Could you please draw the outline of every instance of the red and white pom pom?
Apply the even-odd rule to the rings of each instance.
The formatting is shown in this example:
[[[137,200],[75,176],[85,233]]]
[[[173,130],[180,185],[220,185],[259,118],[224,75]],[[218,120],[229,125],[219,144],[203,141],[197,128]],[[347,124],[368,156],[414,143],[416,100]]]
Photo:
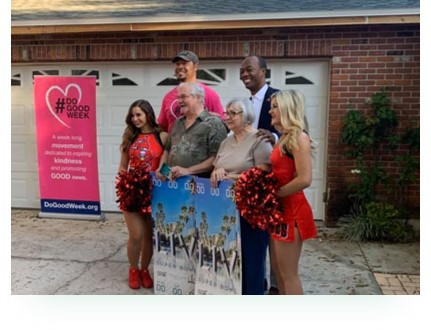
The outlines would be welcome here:
[[[116,188],[117,202],[121,211],[138,212],[142,214],[151,214],[151,195],[153,184],[152,177],[146,168],[136,168],[130,171],[123,171],[118,174],[116,178]]]
[[[278,182],[275,177],[273,172],[267,172],[258,167],[254,167],[241,174],[236,183],[235,190],[235,198],[236,206],[241,216],[245,218],[249,224],[262,230],[268,230],[270,225],[277,225],[283,222],[283,214],[279,198],[276,194],[279,187]]]

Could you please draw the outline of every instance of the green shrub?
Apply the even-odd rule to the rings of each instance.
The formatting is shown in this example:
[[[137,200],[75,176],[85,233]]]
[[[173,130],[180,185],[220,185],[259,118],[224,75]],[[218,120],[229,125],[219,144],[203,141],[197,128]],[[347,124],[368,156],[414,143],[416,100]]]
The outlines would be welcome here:
[[[350,215],[339,219],[339,221],[342,225],[342,232],[347,240],[360,242],[363,241],[377,241],[400,242],[411,242],[415,240],[415,234],[412,227],[404,220],[398,219],[399,213],[397,209],[392,205],[387,203],[371,202],[359,207]]]
[[[410,210],[408,203],[410,187],[419,175],[419,169],[420,129],[412,126],[410,121],[408,128],[399,128],[399,123],[396,112],[392,108],[392,103],[384,88],[373,94],[366,110],[349,110],[344,118],[341,142],[346,145],[345,150],[346,155],[351,158],[353,168],[350,172],[355,176],[349,178],[347,185],[347,197],[350,201],[352,213],[348,216],[340,218],[339,222],[344,223],[344,233],[349,240],[356,241],[381,241],[408,242],[416,238],[412,227],[407,222]],[[393,167],[398,167],[395,171]]]

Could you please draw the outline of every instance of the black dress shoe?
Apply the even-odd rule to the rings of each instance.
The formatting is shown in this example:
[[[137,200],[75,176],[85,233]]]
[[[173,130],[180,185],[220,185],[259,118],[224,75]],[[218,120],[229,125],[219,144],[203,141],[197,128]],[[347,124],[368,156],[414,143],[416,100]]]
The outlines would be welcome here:
[[[268,292],[268,295],[279,295],[279,291],[277,287],[271,286]]]

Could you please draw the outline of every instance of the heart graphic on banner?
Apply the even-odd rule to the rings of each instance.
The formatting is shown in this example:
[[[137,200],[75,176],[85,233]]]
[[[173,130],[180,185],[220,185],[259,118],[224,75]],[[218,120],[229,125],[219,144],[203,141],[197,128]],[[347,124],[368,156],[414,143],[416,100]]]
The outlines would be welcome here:
[[[80,86],[76,84],[72,83],[67,86],[65,90],[58,86],[53,86],[48,89],[46,93],[46,103],[51,114],[64,126],[68,128],[72,128],[62,119],[61,115],[66,115],[67,118],[67,113],[63,113],[65,106],[66,102],[69,97],[68,95],[71,88],[75,88],[78,94],[77,100],[77,104],[79,104],[81,100],[82,96],[82,92]],[[56,91],[60,92],[63,97],[61,98],[56,95],[60,95]],[[51,101],[50,96],[52,96],[55,98]],[[55,105],[55,107],[52,106]]]

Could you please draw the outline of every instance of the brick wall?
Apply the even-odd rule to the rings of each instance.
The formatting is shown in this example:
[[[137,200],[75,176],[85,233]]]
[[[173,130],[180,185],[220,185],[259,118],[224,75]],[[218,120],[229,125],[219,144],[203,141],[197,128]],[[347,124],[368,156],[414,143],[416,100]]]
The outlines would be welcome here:
[[[12,63],[117,61],[170,60],[179,49],[190,49],[195,51],[201,59],[241,59],[248,54],[258,54],[267,58],[310,58],[323,57],[331,59],[327,162],[327,187],[329,198],[326,209],[326,216],[328,223],[347,211],[346,194],[346,184],[351,178],[350,170],[354,163],[345,157],[345,149],[340,141],[342,122],[348,109],[364,110],[366,100],[383,87],[387,87],[402,127],[407,127],[410,121],[413,127],[419,127],[420,99],[420,28],[418,24],[407,25],[346,26],[307,28],[293,28],[204,31],[100,33],[57,35],[32,35],[12,36]],[[420,201],[419,174],[417,180],[409,189],[409,197],[410,205],[418,215]],[[398,171],[390,157],[381,157],[386,160],[385,167],[395,175]],[[392,152],[388,150],[388,156],[405,152]]]

